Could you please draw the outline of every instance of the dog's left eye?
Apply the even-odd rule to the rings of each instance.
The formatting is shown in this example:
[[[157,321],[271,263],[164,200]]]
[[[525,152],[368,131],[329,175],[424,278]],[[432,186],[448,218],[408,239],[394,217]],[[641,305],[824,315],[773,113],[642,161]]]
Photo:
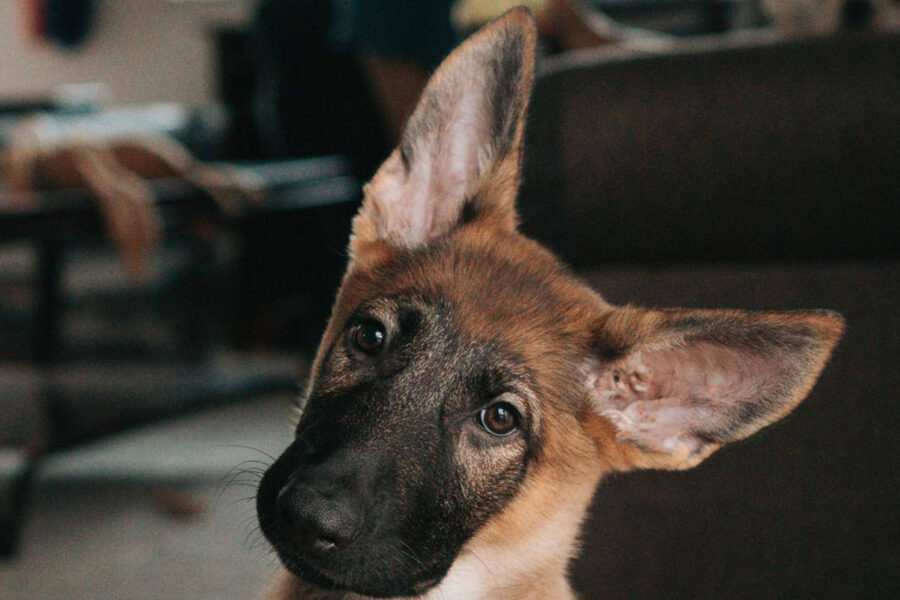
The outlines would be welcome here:
[[[382,348],[385,342],[386,334],[384,326],[376,321],[372,320],[362,322],[354,326],[350,332],[350,340],[353,346],[359,351],[365,354],[373,355],[379,352]]]
[[[512,434],[518,429],[519,423],[519,415],[517,409],[511,404],[507,402],[497,402],[484,409],[478,414],[477,419],[478,424],[486,431],[498,437],[505,437]]]

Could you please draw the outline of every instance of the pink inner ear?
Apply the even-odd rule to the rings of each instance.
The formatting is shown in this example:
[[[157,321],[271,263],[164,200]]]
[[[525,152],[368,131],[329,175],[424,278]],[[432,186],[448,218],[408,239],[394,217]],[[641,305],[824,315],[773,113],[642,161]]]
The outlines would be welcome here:
[[[704,449],[717,445],[709,441],[711,434],[725,435],[739,426],[748,402],[762,402],[777,367],[772,361],[714,344],[700,343],[689,346],[654,348],[637,351],[620,361],[602,367],[591,381],[593,399],[598,412],[616,426],[620,440],[632,443],[646,450],[688,456],[703,454]]]
[[[414,141],[413,156],[409,171],[396,152],[381,168],[367,189],[367,197],[371,199],[378,238],[398,246],[412,248],[422,245],[449,232],[459,221],[465,201],[476,192],[490,168],[492,159],[486,111],[490,106],[482,85],[475,85],[479,81],[474,74],[468,83],[473,89],[460,89],[448,114],[421,138]]]

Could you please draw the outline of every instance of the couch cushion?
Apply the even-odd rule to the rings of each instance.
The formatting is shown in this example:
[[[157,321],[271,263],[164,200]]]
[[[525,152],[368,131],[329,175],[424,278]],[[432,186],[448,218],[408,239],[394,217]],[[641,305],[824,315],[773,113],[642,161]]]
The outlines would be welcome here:
[[[900,211],[895,210],[900,191],[900,32],[774,43],[713,40],[686,44],[682,50],[666,55],[613,58],[585,54],[548,64],[538,78],[530,119],[520,206],[526,231],[560,251],[569,261],[588,266],[610,260],[676,260],[806,258],[847,258],[899,256]]]

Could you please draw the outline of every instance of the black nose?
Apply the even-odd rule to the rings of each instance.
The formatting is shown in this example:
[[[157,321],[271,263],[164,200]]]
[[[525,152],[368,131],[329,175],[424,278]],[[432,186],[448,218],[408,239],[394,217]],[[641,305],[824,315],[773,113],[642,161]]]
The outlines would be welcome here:
[[[280,492],[277,499],[277,513],[280,524],[299,545],[303,551],[322,556],[326,555],[347,546],[353,539],[360,521],[360,514],[353,506],[348,496],[338,493],[324,493],[305,483],[289,483]]]

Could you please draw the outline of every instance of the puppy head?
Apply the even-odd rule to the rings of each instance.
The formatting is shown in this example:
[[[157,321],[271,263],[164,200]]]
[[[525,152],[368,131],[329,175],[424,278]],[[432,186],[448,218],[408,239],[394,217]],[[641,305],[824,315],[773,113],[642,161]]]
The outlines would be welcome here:
[[[517,233],[514,201],[518,186],[523,124],[533,77],[535,28],[526,10],[513,10],[485,28],[453,53],[434,75],[408,125],[402,142],[367,187],[350,244],[352,259],[315,360],[295,440],[264,476],[258,495],[259,522],[289,571],[314,584],[381,597],[419,594],[440,581],[458,558],[480,544],[520,544],[535,529],[550,524],[554,530],[539,545],[570,544],[591,491],[604,470],[640,467],[683,468],[694,465],[724,443],[744,436],[787,413],[809,389],[841,331],[841,320],[827,313],[772,314],[616,309],[573,278],[550,253]]]

